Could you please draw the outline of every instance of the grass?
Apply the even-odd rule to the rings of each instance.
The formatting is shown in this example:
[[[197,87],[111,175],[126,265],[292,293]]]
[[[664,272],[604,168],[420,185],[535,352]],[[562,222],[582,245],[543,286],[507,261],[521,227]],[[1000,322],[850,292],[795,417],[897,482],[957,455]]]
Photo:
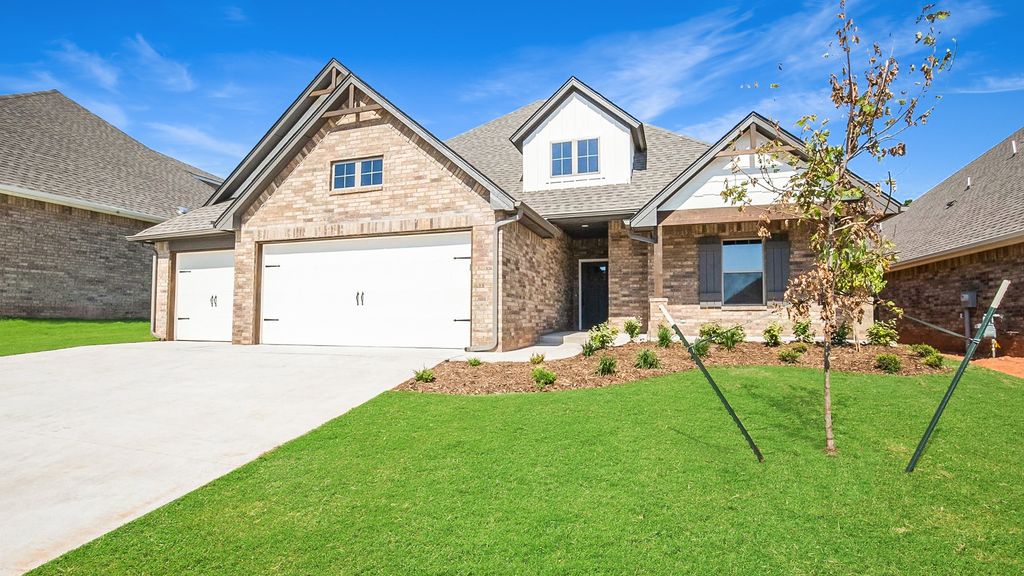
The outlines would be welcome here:
[[[948,376],[905,377],[837,374],[833,381],[839,456],[824,457],[820,412],[820,375],[810,368],[715,368],[714,373],[768,459],[759,465],[699,373],[693,371],[630,384],[578,391],[474,397],[390,392],[184,497],[40,568],[39,574],[310,574],[435,573],[594,574],[646,573],[759,574],[1008,574],[1024,572],[1024,451],[1019,440],[1019,416],[1024,410],[1024,380],[973,367],[966,375],[915,474],[902,471],[947,383]]]
[[[0,319],[0,356],[4,356],[88,345],[147,341],[154,340],[150,334],[148,320],[135,321],[79,320],[7,319]]]

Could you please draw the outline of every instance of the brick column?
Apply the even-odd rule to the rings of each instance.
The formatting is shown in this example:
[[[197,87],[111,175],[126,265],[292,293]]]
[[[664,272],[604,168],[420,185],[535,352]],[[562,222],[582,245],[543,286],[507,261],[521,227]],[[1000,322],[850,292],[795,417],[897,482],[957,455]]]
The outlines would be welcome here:
[[[649,299],[649,306],[648,337],[653,340],[657,338],[658,325],[667,324],[660,310],[660,305],[665,305],[667,308],[668,299],[661,297],[653,297]]]

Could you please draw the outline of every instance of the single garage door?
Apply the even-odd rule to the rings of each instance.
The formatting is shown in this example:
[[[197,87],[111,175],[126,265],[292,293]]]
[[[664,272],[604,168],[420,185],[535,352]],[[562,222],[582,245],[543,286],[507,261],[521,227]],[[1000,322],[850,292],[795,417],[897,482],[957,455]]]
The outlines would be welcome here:
[[[174,335],[176,340],[231,341],[234,281],[234,265],[233,250],[181,253],[176,254],[176,280],[175,284]]]
[[[470,339],[471,263],[471,238],[468,232],[269,244],[264,246],[262,263],[261,342],[267,344],[335,345],[458,348],[467,347]]]

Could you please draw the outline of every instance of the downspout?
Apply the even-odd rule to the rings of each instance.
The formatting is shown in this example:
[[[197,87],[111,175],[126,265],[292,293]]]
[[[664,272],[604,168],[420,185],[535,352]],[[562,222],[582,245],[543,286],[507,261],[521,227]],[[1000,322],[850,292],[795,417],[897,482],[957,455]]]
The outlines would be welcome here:
[[[151,272],[151,296],[150,325],[150,333],[154,338],[161,339],[155,332],[156,297],[157,291],[157,276],[158,252],[155,244],[149,243],[152,250],[153,250]]]
[[[492,299],[492,335],[488,344],[481,346],[471,346],[464,349],[468,352],[486,352],[494,350],[498,346],[499,338],[499,332],[500,274],[500,228],[520,220],[524,217],[524,205],[520,203],[514,216],[495,222],[493,233],[493,255],[492,264],[493,276]]]

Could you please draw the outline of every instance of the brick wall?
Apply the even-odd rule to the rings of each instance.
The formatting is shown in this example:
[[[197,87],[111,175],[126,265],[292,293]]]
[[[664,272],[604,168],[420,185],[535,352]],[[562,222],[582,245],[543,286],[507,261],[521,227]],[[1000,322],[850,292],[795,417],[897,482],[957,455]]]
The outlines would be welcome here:
[[[152,250],[144,245],[124,239],[153,224],[127,218],[0,194],[0,317],[72,318],[105,319],[149,317]]]
[[[892,300],[908,314],[958,333],[964,333],[964,322],[959,298],[962,291],[977,291],[978,308],[971,309],[972,332],[987,309],[1002,279],[1010,280],[1011,284],[998,312],[1003,317],[996,320],[1001,355],[1024,356],[1024,268],[1024,243],[1013,245],[896,271],[887,275],[887,285],[882,297]],[[948,352],[963,354],[965,346],[963,341],[904,319],[899,324],[901,341],[907,343],[928,343]],[[980,354],[987,355],[991,352],[987,340],[980,348]]]
[[[637,317],[645,326],[649,315],[649,304],[650,280],[648,272],[649,244],[629,239],[624,223],[617,219],[609,221],[608,242],[609,322],[620,326],[626,318]]]
[[[545,240],[518,223],[502,227],[501,268],[501,348],[507,350],[532,345],[541,334],[566,329],[572,324],[572,286],[575,280],[573,252],[569,238],[563,234]]]
[[[321,129],[246,211],[236,243],[233,342],[246,344],[258,341],[258,260],[261,243],[285,240],[310,239],[452,230],[472,230],[472,341],[474,345],[486,343],[491,335],[492,290],[492,237],[495,214],[489,206],[484,190],[407,128],[385,112],[364,114],[359,123],[352,116],[326,123]],[[351,192],[331,191],[331,162],[383,155],[383,186]]]

